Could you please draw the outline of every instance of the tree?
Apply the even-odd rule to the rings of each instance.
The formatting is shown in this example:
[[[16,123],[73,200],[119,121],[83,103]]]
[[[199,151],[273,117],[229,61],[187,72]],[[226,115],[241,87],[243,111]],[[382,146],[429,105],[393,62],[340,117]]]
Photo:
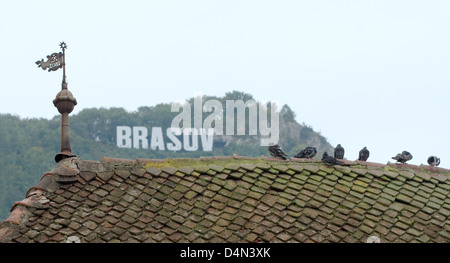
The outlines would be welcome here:
[[[292,110],[286,103],[285,105],[283,105],[280,111],[280,115],[284,118],[284,120],[289,122],[294,121],[295,121],[295,117],[296,115]]]

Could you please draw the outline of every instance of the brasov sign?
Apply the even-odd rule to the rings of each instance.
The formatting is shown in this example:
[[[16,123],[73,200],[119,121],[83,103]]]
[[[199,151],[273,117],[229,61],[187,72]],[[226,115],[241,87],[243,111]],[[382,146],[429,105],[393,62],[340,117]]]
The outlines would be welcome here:
[[[245,102],[242,100],[226,100],[225,110],[219,100],[208,100],[203,103],[202,97],[195,97],[193,106],[189,103],[173,103],[171,107],[171,112],[180,112],[172,120],[171,127],[165,129],[166,137],[169,142],[165,142],[163,134],[163,128],[159,127],[152,127],[150,135],[147,127],[139,126],[116,126],[117,147],[122,148],[127,148],[160,150],[179,151],[183,149],[186,151],[196,151],[200,149],[199,144],[201,141],[202,151],[213,151],[214,135],[238,136],[243,135],[261,136],[261,146],[265,146],[278,143],[279,137],[279,114],[276,103],[271,103],[270,109],[263,103],[258,103],[252,99]],[[204,118],[202,113],[209,113],[213,112]],[[224,111],[227,115],[224,121]],[[268,112],[270,116],[270,123],[268,120]],[[179,137],[182,137],[182,142]]]
[[[207,129],[209,130],[202,129],[198,130],[193,128],[179,129],[181,128],[166,128],[166,136],[169,140],[169,142],[165,143],[163,133],[163,129],[160,127],[151,127],[150,144],[148,138],[149,133],[147,127],[137,126],[130,127],[128,126],[117,126],[117,146],[120,148],[150,149],[155,150],[160,150],[179,151],[183,149],[186,151],[195,151],[199,150],[199,135],[203,151],[213,151],[213,143],[214,129]],[[183,139],[183,144],[178,137],[182,135]]]

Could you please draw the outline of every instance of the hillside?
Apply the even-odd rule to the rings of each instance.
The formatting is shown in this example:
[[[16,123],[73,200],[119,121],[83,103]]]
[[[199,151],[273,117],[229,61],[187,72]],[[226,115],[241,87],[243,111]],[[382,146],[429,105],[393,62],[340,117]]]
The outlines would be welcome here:
[[[161,127],[163,131],[170,126],[171,122],[178,112],[171,112],[171,104],[159,104],[155,106],[141,106],[134,112],[129,112],[122,108],[98,108],[85,109],[75,115],[70,115],[72,153],[85,160],[100,160],[105,156],[130,159],[145,158],[151,159],[178,158],[197,158],[201,156],[229,156],[234,154],[251,157],[267,156],[267,148],[260,146],[260,136],[241,135],[237,136],[215,136],[212,151],[187,151],[183,149],[175,152],[164,149],[122,148],[117,147],[117,126],[134,127],[146,127],[150,131],[155,127]],[[25,119],[7,114],[0,114],[0,220],[5,220],[13,203],[23,199],[28,189],[39,181],[40,176],[54,167],[54,155],[60,150],[60,116],[56,116],[52,119]],[[295,121],[295,113],[285,104],[280,110],[280,144],[287,153],[292,156],[309,144],[318,147],[319,157],[324,150],[330,151],[332,147],[325,138],[311,128],[304,124],[300,124]],[[225,100],[240,100],[247,101],[253,99],[253,95],[236,92],[226,93],[224,97],[203,97],[203,100],[216,100],[225,105]],[[192,104],[194,97],[188,100]],[[167,142],[167,135],[163,138]]]

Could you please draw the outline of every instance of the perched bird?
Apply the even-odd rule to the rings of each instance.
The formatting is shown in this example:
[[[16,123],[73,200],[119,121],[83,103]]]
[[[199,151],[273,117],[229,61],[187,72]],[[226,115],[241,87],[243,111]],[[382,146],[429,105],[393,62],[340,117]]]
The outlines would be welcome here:
[[[440,158],[439,158],[436,156],[430,156],[427,161],[430,166],[437,167],[440,163]]]
[[[366,148],[368,147],[364,147],[361,151],[360,149],[359,156],[358,160],[361,161],[367,161],[367,160],[369,157],[370,153],[368,149]]]
[[[327,152],[324,152],[322,157],[322,161],[327,165],[330,166],[337,165],[341,165],[345,164],[343,162],[339,161],[334,157],[328,155]]]
[[[306,147],[306,148],[302,150],[297,154],[293,157],[298,158],[306,158],[310,159],[314,157],[316,154],[317,153],[317,149],[314,147]]]
[[[283,151],[279,145],[277,144],[275,145],[270,145],[268,146],[268,150],[271,156],[275,157],[276,158],[280,158],[286,160],[287,158],[286,159],[287,154],[283,152]]]
[[[403,164],[404,164],[408,161],[412,159],[414,157],[407,151],[403,151],[403,152],[398,154],[394,157],[391,158],[398,161],[396,162],[399,162]]]
[[[344,157],[345,151],[343,147],[342,148],[341,144],[338,144],[334,150],[334,157],[338,159],[343,159]]]

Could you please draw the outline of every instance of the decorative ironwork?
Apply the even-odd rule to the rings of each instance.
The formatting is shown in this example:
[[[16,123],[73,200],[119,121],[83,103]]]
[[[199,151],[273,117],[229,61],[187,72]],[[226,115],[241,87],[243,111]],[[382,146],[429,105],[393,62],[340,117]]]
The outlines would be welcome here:
[[[60,44],[60,48],[64,51],[66,48],[67,50],[67,46],[65,42],[61,42]]]
[[[55,156],[55,161],[58,162],[66,158],[75,157],[77,156],[71,153],[70,137],[69,115],[73,110],[75,105],[78,105],[76,100],[68,89],[67,86],[65,70],[65,49],[67,49],[67,46],[65,42],[60,42],[60,48],[62,49],[62,53],[54,53],[47,57],[47,61],[42,60],[35,63],[44,70],[48,68],[48,72],[58,70],[59,68],[63,68],[63,75],[61,91],[57,95],[53,102],[54,105],[62,116],[61,148],[61,152]]]
[[[48,72],[58,70],[58,69],[63,67],[63,53],[59,52],[60,53],[54,53],[48,56],[47,57],[47,61],[44,61],[44,59],[39,60],[41,61],[36,61],[35,63],[44,70],[47,70],[48,68]]]

